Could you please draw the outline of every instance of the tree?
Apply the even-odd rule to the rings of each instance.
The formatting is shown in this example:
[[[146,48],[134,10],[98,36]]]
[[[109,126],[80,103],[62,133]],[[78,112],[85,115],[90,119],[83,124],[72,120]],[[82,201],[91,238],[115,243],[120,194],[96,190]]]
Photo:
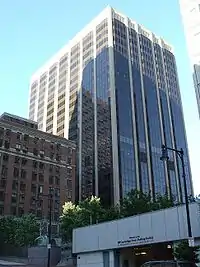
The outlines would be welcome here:
[[[159,194],[156,194],[154,202],[152,202],[152,210],[157,210],[169,208],[174,206],[174,203],[173,198],[170,198],[170,200],[167,194],[163,195]]]
[[[92,196],[91,198],[88,198],[81,202],[80,201],[79,207],[81,211],[82,219],[85,223],[86,225],[100,222],[102,219],[102,215],[103,217],[104,210],[101,204],[100,198]]]
[[[13,243],[15,239],[15,222],[13,218],[13,217],[8,216],[10,217],[2,217],[0,220],[0,236],[1,244],[13,244]]]
[[[122,199],[120,207],[122,217],[126,217],[135,215],[143,213],[150,211],[150,208],[151,198],[150,194],[146,194],[140,191],[136,190],[132,190]]]
[[[168,208],[173,206],[173,200],[170,200],[167,195],[163,195],[157,194],[153,202],[151,196],[150,191],[149,193],[145,193],[137,190],[131,190],[121,202],[121,212],[123,217],[131,216],[157,210]]]
[[[90,198],[88,198],[82,201],[77,205],[75,205],[71,202],[66,202],[63,206],[63,213],[61,217],[61,228],[63,239],[63,240],[67,242],[71,242],[73,229],[89,225],[116,219],[120,218],[120,212],[118,207],[111,207],[106,209],[104,208],[103,207],[99,198],[93,196]]]
[[[72,238],[72,233],[73,229],[79,227],[84,226],[84,222],[82,221],[81,220],[81,214],[80,207],[75,205],[71,202],[66,202],[63,206],[63,213],[61,217],[61,229],[63,240],[67,241],[65,242],[70,242]]]
[[[121,201],[120,205],[113,206],[108,208],[104,208],[101,203],[100,198],[94,197],[88,198],[82,201],[77,205],[75,205],[71,202],[65,203],[63,207],[63,213],[61,217],[61,228],[64,240],[71,243],[73,229],[76,228],[86,226],[92,224],[113,220],[135,215],[160,209],[165,208],[171,207],[173,204],[173,202],[169,200],[167,196],[157,195],[153,203],[150,193],[148,194],[141,192],[137,190],[133,190],[128,193],[126,197]]]
[[[175,246],[174,251],[174,255],[177,260],[181,260],[188,261],[196,263],[199,263],[198,255],[197,253],[199,249],[199,247],[189,247],[188,242],[189,241],[185,240],[180,242]]]
[[[117,206],[112,206],[108,208],[104,209],[103,208],[103,212],[100,222],[104,222],[109,221],[120,219],[122,218],[122,215],[120,211],[120,206],[116,205]]]
[[[74,228],[82,227],[102,221],[102,218],[104,211],[99,198],[91,196],[93,197],[89,198],[88,198],[81,202],[77,205],[75,205],[71,202],[66,202],[63,207],[63,213],[61,217],[61,230],[63,235],[63,239],[68,242],[70,242],[72,238],[72,232]]]
[[[7,216],[9,217],[2,217],[0,220],[0,236],[1,244],[9,244],[18,247],[33,245],[36,238],[39,234],[39,225],[35,216],[31,215],[25,215],[21,217]]]
[[[31,214],[27,215],[25,215],[19,218],[15,218],[14,220],[16,224],[15,234],[16,246],[29,246],[34,244],[35,240],[39,235],[39,224],[37,221],[35,216]]]

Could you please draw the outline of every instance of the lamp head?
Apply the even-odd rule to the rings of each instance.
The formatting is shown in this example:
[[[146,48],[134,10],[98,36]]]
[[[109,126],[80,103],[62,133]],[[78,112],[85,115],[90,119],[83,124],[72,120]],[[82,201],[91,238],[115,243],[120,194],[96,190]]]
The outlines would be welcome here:
[[[165,161],[169,160],[169,158],[167,148],[165,145],[162,145],[162,157],[161,155],[160,160]]]

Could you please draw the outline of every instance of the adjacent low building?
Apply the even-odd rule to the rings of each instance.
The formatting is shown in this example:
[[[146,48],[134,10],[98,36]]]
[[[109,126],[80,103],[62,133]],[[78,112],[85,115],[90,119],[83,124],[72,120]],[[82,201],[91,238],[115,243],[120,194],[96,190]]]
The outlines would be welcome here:
[[[110,266],[108,267],[132,266],[136,267],[141,265],[145,262],[151,260],[168,260],[173,258],[172,251],[173,243],[177,241],[184,240],[188,238],[186,213],[184,204],[176,207],[130,217],[105,223],[98,224],[76,229],[73,232],[73,252],[77,257],[77,267],[82,267],[91,266],[99,267]],[[190,214],[192,231],[192,235],[194,239],[194,245],[199,245],[200,237],[200,204],[194,203],[190,205]]]
[[[65,201],[74,201],[75,181],[75,144],[67,139],[40,131],[36,122],[6,113],[0,116],[0,215],[15,215],[20,216],[27,213],[31,213],[35,214],[40,218],[48,218],[49,206],[49,202],[48,195],[52,188],[53,194],[53,211],[52,218],[55,222],[59,217],[61,211],[62,205]]]

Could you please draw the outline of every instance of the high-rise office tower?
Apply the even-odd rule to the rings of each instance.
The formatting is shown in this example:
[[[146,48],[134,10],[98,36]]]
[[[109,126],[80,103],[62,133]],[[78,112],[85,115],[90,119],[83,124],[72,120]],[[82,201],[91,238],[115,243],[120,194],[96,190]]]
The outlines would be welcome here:
[[[198,107],[199,115],[200,117],[200,0],[179,0],[182,18],[184,26],[185,33],[189,55],[192,67],[194,84],[195,88],[196,95]]]
[[[174,195],[177,200],[181,201],[183,193],[183,184],[178,158],[171,152],[168,164],[160,162],[162,142],[173,148],[182,148],[185,152],[185,163],[187,167],[187,180],[189,191],[192,195],[192,186],[184,122],[175,59],[171,46],[135,22],[111,8],[109,6],[98,16],[47,63],[32,76],[30,88],[30,98],[29,115],[30,119],[38,121],[40,129],[55,134],[63,136],[76,141],[78,149],[77,159],[78,197],[80,199],[92,194],[99,195],[105,204],[115,203],[129,191],[135,188],[146,192],[151,191],[153,197],[157,193]]]

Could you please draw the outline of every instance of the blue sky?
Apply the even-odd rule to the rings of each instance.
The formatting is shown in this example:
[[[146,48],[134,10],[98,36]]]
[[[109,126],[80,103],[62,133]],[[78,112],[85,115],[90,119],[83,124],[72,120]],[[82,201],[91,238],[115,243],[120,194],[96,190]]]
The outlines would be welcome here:
[[[178,69],[188,140],[194,184],[195,192],[200,194],[200,164],[198,159],[200,148],[200,123],[198,116],[195,96],[190,69],[181,19],[179,11],[178,0],[112,0],[108,1],[102,0],[95,1],[91,0],[76,0],[72,1],[66,0],[36,0],[32,1],[22,0],[16,1],[10,0],[0,1],[0,94],[0,113],[5,111],[26,117],[28,113],[29,80],[32,73],[65,44],[108,4],[135,20],[162,37],[167,41],[174,46]]]

